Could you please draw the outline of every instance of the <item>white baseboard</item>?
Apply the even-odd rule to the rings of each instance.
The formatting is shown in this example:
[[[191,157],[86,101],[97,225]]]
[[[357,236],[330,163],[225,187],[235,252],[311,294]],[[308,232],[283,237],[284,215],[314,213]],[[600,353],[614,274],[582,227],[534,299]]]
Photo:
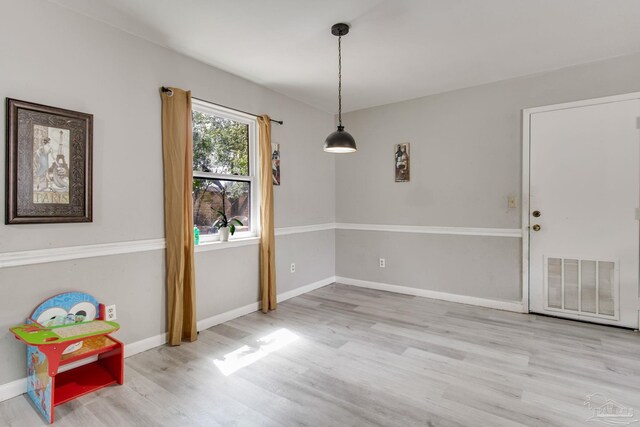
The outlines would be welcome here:
[[[199,331],[234,319],[253,312],[257,311],[261,308],[259,303],[257,302],[235,309],[201,320],[197,322],[197,327]],[[125,344],[124,350],[126,358],[134,355],[165,344],[167,341],[167,333],[157,335],[131,343]],[[277,301],[281,302],[286,300],[328,285],[335,282],[336,277],[330,277],[325,279],[282,293],[277,296]],[[26,377],[6,384],[0,384],[0,402],[20,395],[26,392]],[[66,369],[70,369],[90,362],[94,360],[84,361],[84,360]]]
[[[203,330],[234,319],[261,309],[261,303],[257,302],[236,309],[198,321],[197,325],[198,331]],[[335,282],[335,277],[330,277],[325,279],[324,279],[277,295],[277,302],[282,302],[292,298],[328,285]]]
[[[127,344],[125,344],[125,358],[129,357],[148,350],[165,344],[167,341],[167,333],[163,333],[158,335]]]
[[[277,301],[282,302],[289,299],[312,291],[323,287],[333,283],[336,281],[336,277],[332,276],[322,280],[282,293],[277,296]]]
[[[508,301],[488,299],[436,291],[420,289],[416,288],[369,281],[347,278],[338,276],[334,279],[338,283],[361,287],[423,297],[440,300],[465,304],[521,313],[525,311],[522,303],[517,301]]]
[[[27,382],[26,378],[22,378],[5,384],[0,385],[0,402],[18,396],[27,392]]]
[[[205,319],[201,320],[197,322],[197,327],[198,331],[204,330],[216,325],[223,323],[242,316],[260,310],[260,305],[257,301],[256,303],[252,303],[239,308],[228,311]]]

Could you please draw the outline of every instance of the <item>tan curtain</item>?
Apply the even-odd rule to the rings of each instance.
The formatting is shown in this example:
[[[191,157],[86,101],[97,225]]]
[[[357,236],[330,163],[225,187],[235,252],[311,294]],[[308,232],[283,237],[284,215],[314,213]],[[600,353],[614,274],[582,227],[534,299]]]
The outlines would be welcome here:
[[[262,310],[265,314],[269,311],[277,308],[276,291],[275,256],[274,221],[273,193],[271,151],[271,124],[269,115],[258,116],[259,132],[260,183],[261,187],[261,207],[260,211],[261,229],[260,252],[260,282],[261,290]]]
[[[166,258],[167,324],[170,345],[180,345],[182,340],[195,341],[197,337],[195,303],[195,287],[192,197],[192,159],[193,158],[191,92],[170,87],[171,92],[162,92],[162,134],[164,169],[164,193]]]

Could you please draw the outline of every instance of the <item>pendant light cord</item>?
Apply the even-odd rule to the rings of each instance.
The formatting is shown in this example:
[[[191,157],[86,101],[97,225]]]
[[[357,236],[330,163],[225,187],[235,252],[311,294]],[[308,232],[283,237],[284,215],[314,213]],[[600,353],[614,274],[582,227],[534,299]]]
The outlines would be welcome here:
[[[342,127],[341,112],[341,86],[342,88],[341,81],[341,37],[343,36],[339,36],[338,39],[338,47],[339,53],[338,57],[339,61],[338,73],[339,81],[338,90],[339,112],[339,126]]]

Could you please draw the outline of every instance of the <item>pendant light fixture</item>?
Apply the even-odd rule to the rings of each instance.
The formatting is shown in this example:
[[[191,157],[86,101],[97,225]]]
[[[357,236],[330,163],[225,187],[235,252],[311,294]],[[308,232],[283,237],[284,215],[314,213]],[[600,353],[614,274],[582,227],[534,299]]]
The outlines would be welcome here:
[[[344,127],[342,126],[341,107],[341,90],[342,86],[341,81],[341,37],[349,33],[349,26],[343,23],[339,23],[332,26],[331,31],[333,35],[338,37],[338,76],[339,80],[338,87],[338,104],[339,108],[338,113],[338,119],[339,123],[336,131],[330,134],[326,139],[324,145],[324,151],[332,153],[351,153],[356,151],[356,144],[354,139],[348,132],[344,131]]]

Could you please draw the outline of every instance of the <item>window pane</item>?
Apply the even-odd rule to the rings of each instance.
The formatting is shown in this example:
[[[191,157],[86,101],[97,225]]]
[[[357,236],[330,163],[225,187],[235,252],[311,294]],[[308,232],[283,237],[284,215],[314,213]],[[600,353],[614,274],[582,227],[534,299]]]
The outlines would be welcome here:
[[[212,226],[219,215],[217,211],[224,211],[229,219],[236,217],[243,225],[241,226],[236,223],[236,233],[250,230],[250,183],[246,182],[193,178],[193,199],[194,225],[200,230],[200,235],[217,234],[218,230]]]
[[[231,120],[193,110],[193,143],[194,147],[193,166],[193,171],[249,176],[249,140],[248,125]]]

